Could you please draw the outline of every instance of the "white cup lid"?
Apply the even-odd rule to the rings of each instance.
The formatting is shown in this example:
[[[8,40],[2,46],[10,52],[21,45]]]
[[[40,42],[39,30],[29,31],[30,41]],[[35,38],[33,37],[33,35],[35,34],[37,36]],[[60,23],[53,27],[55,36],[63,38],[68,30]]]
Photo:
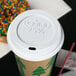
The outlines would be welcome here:
[[[57,53],[61,47],[63,43],[64,38],[65,37],[61,36],[65,34],[63,33],[60,25],[58,21],[52,16],[43,11],[39,10],[29,10],[27,11],[22,13],[15,18],[11,24],[9,28],[7,36],[8,42],[12,49],[15,53],[15,54],[24,59],[34,61],[38,61],[47,59],[51,57]],[[58,51],[57,49],[58,47]]]

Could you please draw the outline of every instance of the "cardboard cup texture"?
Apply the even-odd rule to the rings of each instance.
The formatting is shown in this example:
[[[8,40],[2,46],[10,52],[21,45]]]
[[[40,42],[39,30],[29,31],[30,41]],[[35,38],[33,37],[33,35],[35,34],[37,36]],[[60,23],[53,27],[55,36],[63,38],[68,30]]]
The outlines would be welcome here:
[[[40,61],[29,61],[22,59],[17,56],[16,55],[16,59],[18,66],[21,76],[50,76],[52,69],[54,61],[56,56],[53,56],[53,57],[46,60]]]

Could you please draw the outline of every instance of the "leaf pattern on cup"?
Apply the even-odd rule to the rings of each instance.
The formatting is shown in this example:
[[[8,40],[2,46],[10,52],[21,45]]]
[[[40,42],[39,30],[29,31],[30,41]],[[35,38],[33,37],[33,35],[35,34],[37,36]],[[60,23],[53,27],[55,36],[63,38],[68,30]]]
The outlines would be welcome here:
[[[56,56],[52,57],[46,66],[47,67],[46,70],[53,66],[54,61]]]
[[[25,76],[25,74],[23,70],[27,68],[25,66],[19,58],[16,58],[18,64],[20,69],[20,74],[21,76]]]
[[[33,72],[32,76],[33,75],[41,76],[39,75],[44,74],[46,73],[44,68],[40,66],[34,71]]]

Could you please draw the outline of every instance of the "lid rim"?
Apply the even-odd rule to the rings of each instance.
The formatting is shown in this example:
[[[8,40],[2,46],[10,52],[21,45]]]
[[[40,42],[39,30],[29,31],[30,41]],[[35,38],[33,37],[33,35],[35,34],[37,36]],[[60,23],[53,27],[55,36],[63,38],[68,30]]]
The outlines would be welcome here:
[[[57,24],[59,28],[59,31],[58,32],[60,31],[60,34],[58,34],[58,35],[60,38],[59,38],[59,42],[54,45],[53,46],[52,50],[49,55],[42,56],[43,54],[40,55],[39,57],[38,56],[37,57],[33,57],[33,55],[31,51],[29,54],[31,53],[31,55],[29,57],[28,52],[29,52],[28,48],[24,48],[24,43],[22,42],[19,39],[17,36],[17,34],[16,34],[16,28],[17,28],[17,25],[14,24],[18,24],[20,20],[22,20],[23,18],[20,19],[20,18],[17,17],[20,17],[21,15],[25,15],[25,12],[24,12],[15,18],[11,24],[11,26],[9,27],[8,33],[7,33],[7,41],[8,41],[8,43],[9,43],[10,47],[12,48],[13,52],[20,57],[26,60],[29,60],[29,61],[41,61],[41,60],[44,60],[49,58],[55,55],[59,50],[61,48],[62,45],[64,40],[64,32],[62,33],[63,36],[62,36],[63,38],[61,38],[61,31],[62,31],[61,27],[59,23],[57,20],[53,18],[53,16],[50,16],[52,19],[54,23],[54,25]],[[41,11],[41,10],[31,10],[31,11],[28,11],[28,13],[31,13],[31,11],[35,12],[36,11],[36,12],[39,12],[39,14],[42,13],[46,14],[47,16],[49,16],[49,14],[44,13],[44,11]],[[51,46],[49,45],[49,47],[40,50],[44,50],[45,52],[46,50],[50,50],[51,48],[50,48]],[[13,32],[11,31],[12,25],[15,29]],[[11,33],[12,33],[12,35],[15,35],[15,38],[13,36],[11,37]],[[20,51],[19,51],[20,49],[24,51],[20,53]],[[28,45],[27,44],[25,44],[25,47],[28,47]],[[14,21],[17,20],[18,22]],[[24,52],[25,49],[26,51]],[[24,55],[25,52],[26,54]],[[15,25],[14,27],[13,25]],[[13,41],[15,39],[15,41]],[[18,44],[20,42],[20,44]],[[36,52],[38,54],[38,52]],[[42,53],[42,52],[39,52]],[[45,54],[46,52],[44,53]],[[15,27],[16,26],[16,28]],[[61,40],[61,39],[63,39]],[[55,51],[55,50],[57,50]],[[27,13],[27,12],[26,13]],[[27,15],[28,16],[28,15]],[[19,20],[19,21],[18,21]],[[55,21],[55,22],[54,21]],[[13,30],[13,29],[12,29]],[[11,31],[11,32],[10,31]],[[16,39],[15,38],[16,38]],[[61,42],[61,43],[60,43]],[[18,45],[17,45],[18,44]],[[58,45],[59,45],[59,46]],[[20,47],[21,46],[21,47]],[[55,46],[55,47],[54,46]],[[58,46],[58,47],[57,47]],[[19,47],[19,48],[18,47]],[[57,47],[57,48],[56,48]],[[54,50],[54,51],[53,50]],[[27,55],[26,54],[27,54]],[[25,56],[26,55],[26,56]],[[31,59],[30,59],[31,58]]]
[[[10,42],[9,45],[11,48],[12,48],[14,53],[18,56],[25,60],[32,61],[41,61],[46,60],[52,57],[58,53],[60,51],[58,50],[62,47],[64,40],[64,34],[63,35],[61,39],[60,48],[56,48],[58,49],[57,50],[52,52],[49,56],[48,58],[46,54],[46,57],[45,55],[43,59],[42,57],[36,58],[32,58],[34,57],[27,58],[26,56],[26,58],[22,55],[14,50],[17,50],[15,49],[11,46],[10,46]],[[63,30],[62,28],[62,33],[64,33],[63,31]],[[52,55],[51,56],[51,54],[52,54]],[[31,58],[31,59],[30,60],[30,58]]]

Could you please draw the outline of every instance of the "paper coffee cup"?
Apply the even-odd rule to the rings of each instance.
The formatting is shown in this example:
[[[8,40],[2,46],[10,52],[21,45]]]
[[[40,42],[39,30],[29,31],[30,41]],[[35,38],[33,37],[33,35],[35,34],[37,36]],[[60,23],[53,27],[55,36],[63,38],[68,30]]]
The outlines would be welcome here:
[[[54,56],[46,60],[40,61],[30,61],[22,59],[16,56],[16,60],[18,65],[21,76],[50,76],[52,69],[54,61],[56,56]]]
[[[11,24],[8,30],[7,38],[9,46],[10,46],[13,51],[17,56],[17,62],[19,67],[20,73],[21,71],[21,76],[49,76],[50,72],[52,69],[53,64],[55,59],[56,54],[58,53],[61,48],[63,44],[64,39],[64,35],[63,30],[60,25],[58,21],[52,16],[45,12],[41,10],[29,10],[27,11],[22,13],[15,18]]]

